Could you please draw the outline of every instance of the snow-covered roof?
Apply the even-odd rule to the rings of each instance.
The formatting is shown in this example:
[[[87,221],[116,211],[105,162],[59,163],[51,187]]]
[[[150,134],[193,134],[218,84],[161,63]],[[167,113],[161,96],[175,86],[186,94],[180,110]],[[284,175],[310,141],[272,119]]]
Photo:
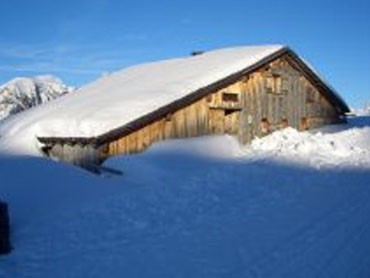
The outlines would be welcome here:
[[[125,124],[137,118],[185,96],[196,90],[252,65],[284,47],[280,45],[270,45],[266,46],[255,46],[230,48],[207,52],[200,55],[162,61],[130,67],[103,77],[73,93],[43,107],[29,112],[24,116],[30,124],[36,117],[39,128],[37,136],[84,137],[90,137],[99,135]]]
[[[11,128],[11,133],[18,132],[28,132],[31,137],[95,137],[123,126],[166,105],[183,98],[189,94],[250,67],[287,48],[281,45],[265,45],[263,46],[249,46],[229,48],[206,52],[200,55],[174,59],[151,63],[130,67],[103,77],[92,83],[74,92],[40,107],[23,113],[16,119],[9,121],[0,128],[0,134],[5,130]]]

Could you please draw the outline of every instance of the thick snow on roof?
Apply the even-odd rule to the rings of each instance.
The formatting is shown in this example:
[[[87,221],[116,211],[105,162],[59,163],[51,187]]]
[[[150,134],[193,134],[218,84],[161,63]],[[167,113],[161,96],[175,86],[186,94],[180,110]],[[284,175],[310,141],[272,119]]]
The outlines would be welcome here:
[[[281,45],[269,45],[265,46],[254,46],[229,48],[207,52],[201,55],[175,59],[135,66],[105,76],[69,95],[38,108],[24,113],[15,119],[9,121],[0,128],[0,134],[20,133],[16,135],[28,140],[38,136],[51,137],[90,137],[97,136],[128,123],[163,106],[179,99],[196,90],[211,84],[258,62],[283,48]],[[27,133],[27,138],[23,137]]]

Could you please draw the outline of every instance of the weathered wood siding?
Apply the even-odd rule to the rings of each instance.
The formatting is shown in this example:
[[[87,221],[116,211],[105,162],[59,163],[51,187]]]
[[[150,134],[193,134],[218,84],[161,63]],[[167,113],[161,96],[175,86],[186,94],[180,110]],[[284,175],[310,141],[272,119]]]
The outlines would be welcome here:
[[[140,152],[155,142],[171,138],[182,138],[216,134],[231,134],[236,136],[242,144],[250,142],[256,136],[261,137],[275,130],[289,126],[293,127],[299,130],[303,130],[340,121],[341,115],[324,95],[297,69],[287,56],[283,56],[266,66],[242,78],[236,82],[201,99],[186,107],[167,115],[128,135],[108,143],[102,150],[101,155],[105,157],[120,154],[128,154]]]
[[[98,147],[98,148],[88,144],[87,145],[77,144],[54,144],[46,152],[48,156],[54,159],[80,166],[84,168],[89,169],[97,165],[101,164],[105,157],[101,155],[106,151],[106,146]]]

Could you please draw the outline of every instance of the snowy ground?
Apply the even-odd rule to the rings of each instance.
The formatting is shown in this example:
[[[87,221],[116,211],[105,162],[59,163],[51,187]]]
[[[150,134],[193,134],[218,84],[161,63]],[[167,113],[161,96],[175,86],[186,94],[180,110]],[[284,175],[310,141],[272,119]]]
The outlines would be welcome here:
[[[0,157],[0,196],[9,202],[12,222],[14,251],[9,257],[0,257],[0,277],[218,277],[370,277],[370,117],[352,119],[350,125],[333,127],[302,134],[290,128],[255,141],[250,147],[239,147],[233,138],[225,136],[186,140],[173,140],[156,145],[143,154],[112,159],[105,164],[123,170],[125,175],[117,177],[97,177],[74,167],[32,157]]]

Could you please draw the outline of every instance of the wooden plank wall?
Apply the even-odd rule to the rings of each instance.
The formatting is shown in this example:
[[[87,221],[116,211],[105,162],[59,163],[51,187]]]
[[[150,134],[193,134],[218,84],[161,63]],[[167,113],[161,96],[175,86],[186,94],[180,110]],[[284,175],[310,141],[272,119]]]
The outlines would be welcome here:
[[[249,75],[242,78],[237,82],[207,96],[192,104],[148,125],[141,129],[117,140],[109,143],[101,155],[106,156],[136,153],[145,149],[155,142],[171,138],[182,138],[216,134],[223,134],[227,133],[237,136],[242,144],[248,143],[254,138],[263,136],[275,130],[288,126],[301,130],[337,122],[340,116],[336,110],[324,96],[290,63],[288,57],[282,57],[263,68]]]
[[[108,149],[104,146],[97,148],[93,146],[89,145],[73,144],[75,145],[65,144],[54,144],[49,151],[48,149],[47,155],[53,159],[58,160],[80,166],[84,168],[89,168],[92,166],[101,164],[105,157],[101,155]]]

